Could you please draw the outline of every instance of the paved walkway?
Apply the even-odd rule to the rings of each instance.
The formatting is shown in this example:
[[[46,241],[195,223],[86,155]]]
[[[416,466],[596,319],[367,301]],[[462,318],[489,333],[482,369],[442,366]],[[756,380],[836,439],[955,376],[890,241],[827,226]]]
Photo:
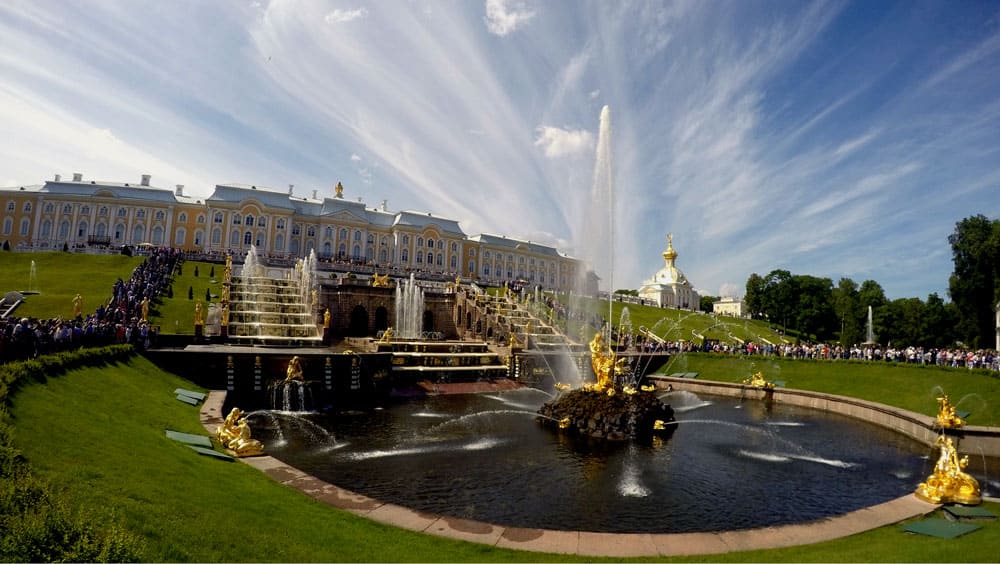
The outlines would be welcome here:
[[[626,534],[547,530],[508,527],[425,513],[366,497],[325,482],[269,456],[238,459],[258,469],[279,483],[295,488],[309,496],[345,511],[392,526],[439,536],[519,550],[608,557],[675,556],[721,553],[774,548],[811,544],[848,536],[930,513],[939,506],[924,502],[910,495],[846,514],[806,523],[746,530],[699,533],[664,534]],[[203,425],[212,435],[223,420],[224,391],[212,391],[203,405],[200,416]]]

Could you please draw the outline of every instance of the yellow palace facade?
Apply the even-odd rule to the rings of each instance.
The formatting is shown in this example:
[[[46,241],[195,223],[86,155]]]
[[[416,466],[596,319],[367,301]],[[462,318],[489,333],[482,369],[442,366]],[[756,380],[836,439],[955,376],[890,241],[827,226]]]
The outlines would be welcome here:
[[[548,289],[571,290],[581,267],[580,261],[559,252],[553,247],[486,233],[468,237],[456,221],[422,212],[370,208],[362,202],[345,200],[339,182],[333,195],[320,197],[315,190],[310,198],[293,195],[291,185],[286,193],[252,185],[218,184],[208,198],[201,199],[185,194],[183,184],[170,189],[153,186],[149,175],[142,175],[138,183],[91,180],[76,172],[69,181],[58,175],[41,185],[0,188],[0,246],[19,251],[72,250],[139,245],[167,246],[187,251],[241,255],[255,244],[259,253],[276,258],[304,257],[314,250],[321,261],[361,264],[389,270],[413,271],[469,278],[495,284],[519,280]]]

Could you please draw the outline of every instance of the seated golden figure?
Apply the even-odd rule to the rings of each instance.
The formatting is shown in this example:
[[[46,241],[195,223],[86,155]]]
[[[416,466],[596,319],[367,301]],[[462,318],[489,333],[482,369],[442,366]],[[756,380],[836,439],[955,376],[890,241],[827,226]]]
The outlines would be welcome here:
[[[263,443],[252,438],[248,422],[243,411],[238,408],[233,408],[220,427],[216,430],[216,437],[222,446],[226,448],[234,455],[238,457],[255,456],[263,454]]]
[[[300,360],[298,356],[293,356],[289,362],[286,371],[286,377],[284,381],[286,383],[293,381],[304,381],[304,378]]]
[[[598,382],[591,388],[599,392],[612,385],[614,376],[624,371],[625,367],[625,359],[618,359],[615,354],[609,347],[605,346],[603,337],[600,333],[596,333],[589,346],[591,353],[592,367]]]
[[[948,395],[943,395],[942,397],[938,397],[939,409],[934,426],[941,428],[956,428],[964,426],[965,421],[957,415],[955,406],[950,401]]]
[[[968,456],[959,458],[955,447],[951,439],[942,434],[938,437],[936,444],[940,450],[940,455],[932,475],[924,482],[919,485],[915,493],[918,498],[931,503],[958,503],[966,505],[976,505],[982,502],[980,487],[977,480],[963,471],[968,463]]]

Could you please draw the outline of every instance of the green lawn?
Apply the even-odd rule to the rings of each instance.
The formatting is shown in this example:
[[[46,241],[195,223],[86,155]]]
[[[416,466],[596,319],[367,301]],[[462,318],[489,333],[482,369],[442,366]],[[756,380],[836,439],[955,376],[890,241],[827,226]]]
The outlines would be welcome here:
[[[205,434],[198,422],[198,409],[174,400],[172,390],[177,387],[196,388],[192,384],[162,371],[141,357],[134,357],[126,364],[73,370],[66,375],[23,386],[13,398],[11,412],[15,421],[15,441],[36,472],[54,483],[63,496],[95,520],[120,522],[145,539],[144,561],[577,561],[580,557],[519,552],[437,538],[381,525],[320,504],[296,491],[279,484],[246,465],[202,457],[163,436],[163,429]],[[676,561],[817,561],[826,562],[995,561],[1000,529],[997,521],[984,521],[982,530],[956,539],[946,540],[910,535],[893,526],[822,544],[776,550],[709,555]],[[845,378],[847,387],[861,379],[871,379],[856,396],[880,389],[882,400],[894,404],[896,380],[876,381],[896,377],[891,368],[844,377],[834,363],[813,363],[812,375],[780,362],[786,380]],[[730,374],[723,379],[735,379],[724,363],[699,356],[688,358],[689,366],[700,371]],[[917,382],[917,388],[949,376],[951,383],[978,376],[979,383],[995,381],[981,376],[942,372]],[[1000,514],[1000,504],[986,503],[983,507]]]
[[[26,296],[26,301],[18,309],[16,315],[43,319],[56,317],[71,318],[73,313],[73,298],[79,292],[83,298],[83,314],[91,313],[111,297],[113,285],[117,278],[128,279],[136,266],[142,262],[142,257],[129,257],[118,254],[104,255],[94,255],[58,252],[38,252],[34,253],[0,252],[0,294],[15,290],[36,290],[42,293]],[[36,277],[32,280],[30,274],[32,261],[35,262]]]
[[[878,362],[802,360],[786,360],[764,357],[746,357],[699,353],[682,355],[661,369],[662,373],[687,372],[699,372],[699,379],[739,382],[760,369],[768,380],[784,380],[786,387],[850,396],[896,406],[927,415],[936,415],[938,406],[936,399],[941,393],[947,393],[959,410],[972,412],[967,422],[971,425],[1000,426],[1000,376],[990,371]]]
[[[222,292],[224,265],[204,262],[188,261],[182,264],[181,273],[175,275],[172,286],[173,298],[163,293],[151,312],[150,321],[152,325],[160,325],[162,333],[191,335],[194,331],[193,326],[195,303],[200,300],[207,316],[206,289],[215,297],[210,301],[218,302]],[[189,288],[193,298],[189,299]],[[196,268],[199,276],[194,276]]]

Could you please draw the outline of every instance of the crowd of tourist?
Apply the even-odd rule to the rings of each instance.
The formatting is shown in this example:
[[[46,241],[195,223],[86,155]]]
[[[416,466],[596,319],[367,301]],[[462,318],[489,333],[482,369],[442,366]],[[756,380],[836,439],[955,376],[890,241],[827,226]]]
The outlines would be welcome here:
[[[68,319],[61,318],[41,319],[14,316],[0,321],[0,362],[29,359],[40,355],[83,347],[126,343],[145,348],[155,343],[157,330],[149,324],[143,311],[167,287],[179,254],[176,250],[164,248],[151,250],[145,261],[135,268],[128,280],[117,279],[112,289],[112,297],[92,313]]]

